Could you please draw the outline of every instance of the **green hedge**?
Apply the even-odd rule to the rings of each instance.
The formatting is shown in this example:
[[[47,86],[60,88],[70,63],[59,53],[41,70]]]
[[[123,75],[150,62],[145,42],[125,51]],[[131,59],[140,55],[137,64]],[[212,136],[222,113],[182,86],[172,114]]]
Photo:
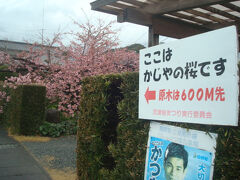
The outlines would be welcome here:
[[[149,127],[149,121],[138,120],[138,73],[129,73],[129,74],[102,76],[92,78],[88,78],[83,81],[82,87],[81,112],[78,124],[77,166],[78,175],[78,179],[107,179],[111,180],[120,179],[143,179],[144,175],[145,157]],[[228,127],[201,125],[182,123],[165,123],[186,128],[218,133],[217,145],[214,170],[214,180],[219,180],[238,179],[240,176],[239,166],[240,166],[240,127]],[[117,98],[113,100],[114,91],[110,88],[115,88]],[[107,134],[110,139],[103,138]],[[116,123],[111,126],[112,121]],[[115,116],[112,115],[115,111]],[[115,110],[110,112],[111,109]]]
[[[0,81],[3,81],[10,77],[14,76],[18,76],[18,73],[10,71],[8,68],[8,65],[4,64],[5,65],[0,65]]]
[[[101,168],[111,170],[115,166],[114,161],[108,149],[109,142],[116,142],[116,127],[119,120],[117,114],[117,110],[116,105],[119,100],[123,98],[118,87],[121,83],[121,75],[113,75],[111,76],[102,76],[90,78],[86,78],[82,83],[82,89],[80,111],[80,118],[78,122],[78,136],[77,161],[78,177],[81,179],[102,179],[100,172]]]
[[[32,135],[36,134],[38,130],[40,125],[43,123],[45,116],[45,103],[46,89],[44,86],[32,85],[21,85],[16,88],[17,89],[12,89],[11,92],[11,100],[9,104],[7,115],[8,122],[10,126],[10,129],[11,133],[15,134],[28,135]]]
[[[144,179],[144,171],[145,161],[146,149],[149,127],[149,121],[138,120],[138,73],[128,73],[122,75],[122,83],[120,87],[123,98],[117,105],[118,113],[121,121],[118,125],[117,130],[117,143],[111,143],[108,147],[116,163],[115,168],[111,171],[102,168],[104,179],[109,179],[114,180],[119,179],[123,180],[130,179]]]
[[[14,77],[18,75],[17,73],[9,71],[0,71],[0,81],[3,81],[10,77],[14,76]]]

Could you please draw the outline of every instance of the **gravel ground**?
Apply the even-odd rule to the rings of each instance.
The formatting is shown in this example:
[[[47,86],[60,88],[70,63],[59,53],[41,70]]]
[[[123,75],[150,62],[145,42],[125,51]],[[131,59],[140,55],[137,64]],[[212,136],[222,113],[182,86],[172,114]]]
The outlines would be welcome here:
[[[76,147],[77,143],[76,140],[76,136],[64,136],[66,137],[54,138],[47,142],[21,142],[25,147],[28,151],[29,151],[45,166],[55,169],[64,169],[68,168],[74,170],[76,169]]]

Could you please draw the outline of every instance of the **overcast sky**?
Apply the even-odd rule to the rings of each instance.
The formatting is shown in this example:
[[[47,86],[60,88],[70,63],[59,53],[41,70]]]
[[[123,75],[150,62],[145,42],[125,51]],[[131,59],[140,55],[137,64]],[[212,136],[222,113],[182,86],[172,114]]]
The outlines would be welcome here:
[[[79,22],[85,22],[87,18],[92,19],[100,18],[107,22],[114,20],[116,21],[116,16],[111,15],[91,10],[90,3],[95,0],[0,0],[0,40],[24,41],[26,40],[30,42],[39,41],[41,36],[40,35],[44,28],[44,36],[52,37],[52,35],[60,30],[62,32],[69,32],[70,30],[74,30],[75,27],[72,20],[73,19]],[[121,30],[119,34],[120,42],[120,46],[124,46],[136,43],[139,43],[147,46],[148,28],[146,27],[129,23],[117,23],[116,28],[120,28]],[[162,39],[165,40],[164,36]]]

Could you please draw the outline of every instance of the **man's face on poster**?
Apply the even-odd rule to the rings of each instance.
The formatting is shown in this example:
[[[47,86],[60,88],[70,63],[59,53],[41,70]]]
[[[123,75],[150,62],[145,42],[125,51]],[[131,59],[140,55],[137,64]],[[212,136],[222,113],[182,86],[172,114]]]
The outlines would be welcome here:
[[[184,164],[184,163],[183,159],[175,157],[169,157],[165,162],[164,166],[165,172],[165,174],[166,180],[183,180],[185,175]]]

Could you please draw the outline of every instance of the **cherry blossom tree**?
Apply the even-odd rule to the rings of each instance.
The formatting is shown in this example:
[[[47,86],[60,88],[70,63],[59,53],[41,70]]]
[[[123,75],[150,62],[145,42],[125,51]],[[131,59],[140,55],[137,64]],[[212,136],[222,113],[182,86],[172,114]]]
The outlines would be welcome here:
[[[113,22],[106,24],[103,21],[99,20],[97,26],[89,22],[81,24],[77,22],[74,22],[80,31],[62,34],[58,33],[52,40],[46,40],[47,45],[43,45],[35,44],[29,47],[29,51],[20,53],[17,57],[13,58],[3,53],[0,54],[0,64],[8,64],[11,71],[18,72],[20,76],[8,78],[4,83],[4,87],[16,88],[17,85],[22,84],[38,84],[46,86],[47,90],[47,98],[53,103],[58,103],[58,110],[65,112],[69,115],[73,116],[77,114],[80,100],[81,82],[82,78],[89,76],[112,73],[118,73],[128,71],[134,71],[138,69],[138,55],[133,51],[128,51],[123,48],[118,48],[118,44],[117,31],[113,30]],[[64,45],[61,40],[61,35],[66,35],[70,36],[72,40],[68,46]],[[2,98],[7,98],[3,92]]]

